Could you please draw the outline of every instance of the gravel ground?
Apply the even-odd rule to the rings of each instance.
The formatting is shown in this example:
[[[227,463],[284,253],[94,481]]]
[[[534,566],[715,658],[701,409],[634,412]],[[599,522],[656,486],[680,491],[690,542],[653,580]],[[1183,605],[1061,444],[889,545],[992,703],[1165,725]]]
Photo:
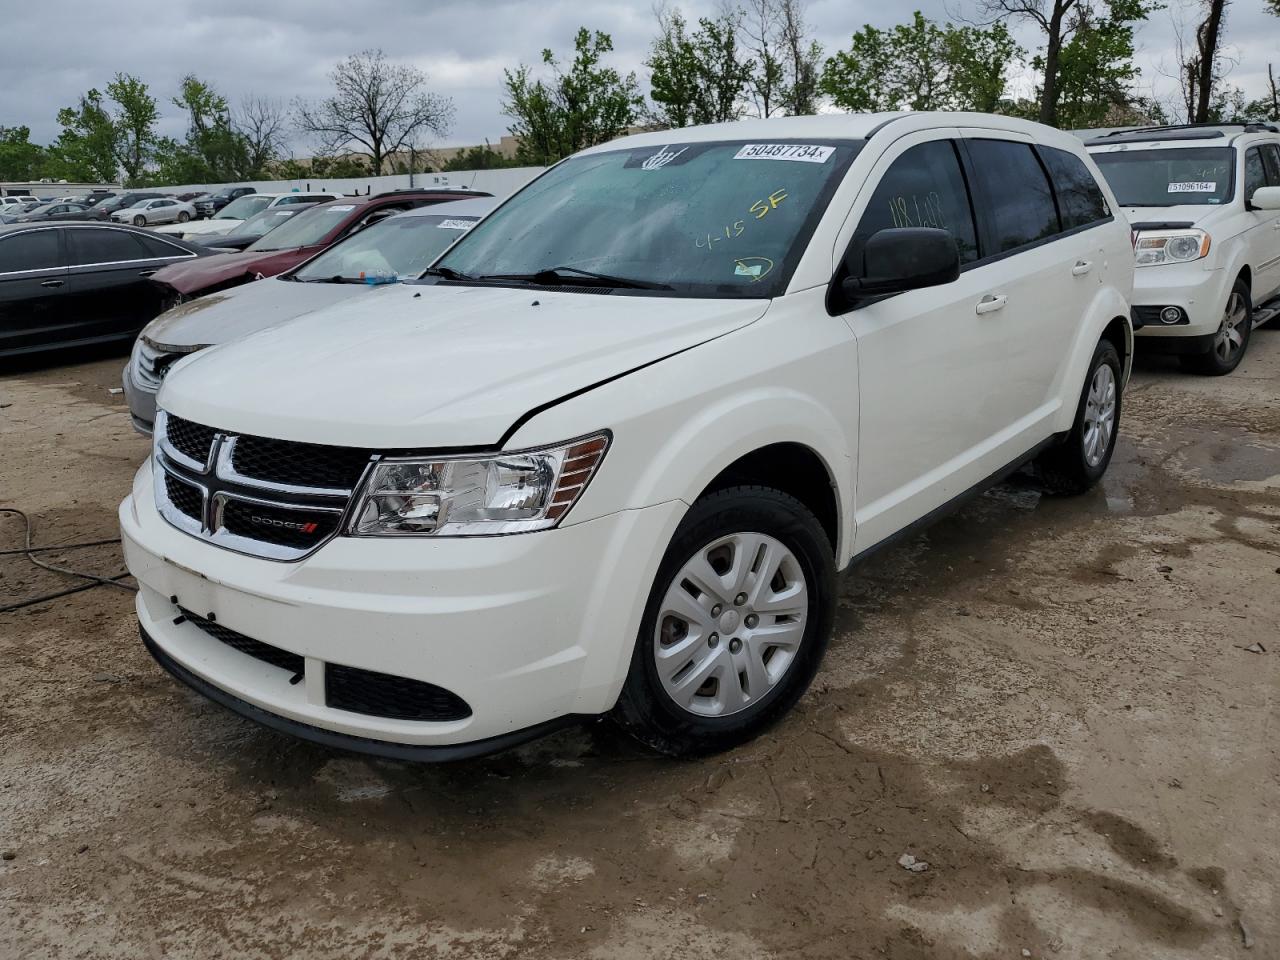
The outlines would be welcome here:
[[[106,586],[0,617],[0,949],[2,958],[665,958],[1173,958],[1280,957],[1280,764],[1276,742],[1280,669],[1280,331],[1259,330],[1244,366],[1229,379],[1188,378],[1166,363],[1142,363],[1128,392],[1119,452],[1103,487],[1078,500],[1044,499],[1029,479],[1018,476],[920,537],[843,575],[836,640],[812,691],[789,719],[756,743],[708,761],[676,763],[648,756],[604,723],[573,730],[495,758],[446,766],[412,766],[336,753],[261,730],[184,690],[150,661],[138,640],[129,594]],[[28,511],[41,545],[113,536],[114,512],[146,450],[113,394],[123,357],[75,358],[0,375],[0,505]],[[67,578],[0,556],[0,604],[68,586]],[[123,569],[116,546],[51,556],[109,576]],[[21,522],[0,515],[0,550],[21,545]]]

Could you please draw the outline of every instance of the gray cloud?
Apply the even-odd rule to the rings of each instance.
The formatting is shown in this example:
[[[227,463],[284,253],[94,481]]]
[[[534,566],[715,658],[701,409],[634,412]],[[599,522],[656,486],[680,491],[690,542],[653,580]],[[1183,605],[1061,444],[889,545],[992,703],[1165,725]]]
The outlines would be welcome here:
[[[645,78],[643,63],[655,23],[650,0],[623,3],[594,0],[473,0],[464,4],[414,0],[223,0],[130,0],[122,4],[86,4],[81,0],[48,0],[7,9],[2,37],[27,36],[28,42],[6,42],[0,61],[0,125],[29,125],[35,140],[45,143],[57,136],[56,112],[91,87],[102,89],[117,70],[132,73],[147,81],[162,102],[162,133],[181,135],[184,123],[168,101],[187,72],[213,83],[234,103],[247,94],[317,97],[326,93],[330,67],[347,54],[366,47],[381,47],[392,57],[416,63],[430,74],[434,88],[454,98],[458,116],[448,144],[473,143],[502,136],[509,124],[500,109],[502,68],[536,62],[543,47],[567,52],[575,29],[582,24],[612,34],[616,50],[614,65]],[[866,23],[884,27],[902,21],[917,7],[934,19],[947,20],[947,8],[973,11],[976,0],[919,0],[915,3],[888,3],[883,0],[811,0],[807,17],[827,51],[847,46],[850,34]],[[1262,0],[1238,0],[1230,7],[1227,40],[1237,64],[1229,78],[1253,97],[1264,92],[1268,56],[1280,67],[1280,21],[1262,11]],[[1174,40],[1169,14],[1162,11],[1139,31],[1142,88],[1167,101],[1176,101]],[[690,16],[713,12],[719,0],[679,3]],[[1036,36],[1021,30],[1024,46],[1035,47]],[[310,150],[302,140],[294,148],[301,156]],[[1191,0],[1171,0],[1175,9]]]

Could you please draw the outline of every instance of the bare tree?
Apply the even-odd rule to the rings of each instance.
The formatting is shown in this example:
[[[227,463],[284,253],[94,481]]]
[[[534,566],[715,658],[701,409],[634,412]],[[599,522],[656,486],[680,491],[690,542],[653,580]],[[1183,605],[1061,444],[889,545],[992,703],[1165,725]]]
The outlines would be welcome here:
[[[282,156],[287,125],[284,106],[280,99],[247,94],[242,100],[234,119],[234,125],[237,131],[244,139],[247,166],[250,172],[259,174]]]
[[[767,118],[775,113],[808,114],[816,111],[822,48],[811,38],[804,16],[804,0],[747,0],[744,8],[735,14],[741,34],[741,44],[755,66],[747,86],[759,117]]]
[[[356,145],[365,149],[353,151],[369,157],[374,175],[380,175],[387,158],[398,151],[417,145],[426,135],[443,136],[451,129],[454,110],[452,100],[427,89],[427,75],[417,67],[389,62],[382,50],[364,50],[339,63],[330,75],[336,92],[316,105],[297,100],[298,125],[301,130],[318,138],[322,153],[333,154]]]

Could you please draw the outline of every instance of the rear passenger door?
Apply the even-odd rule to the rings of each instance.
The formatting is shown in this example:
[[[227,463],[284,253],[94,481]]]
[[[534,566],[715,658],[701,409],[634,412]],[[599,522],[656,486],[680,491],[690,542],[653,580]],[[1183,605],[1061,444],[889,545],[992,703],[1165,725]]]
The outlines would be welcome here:
[[[0,234],[0,356],[8,351],[43,345],[74,338],[73,322],[69,321],[65,309],[66,268],[62,263],[58,230],[51,227]]]
[[[86,226],[68,228],[66,232],[70,267],[68,282],[69,307],[95,330],[97,336],[126,335],[136,331],[159,312],[161,292],[148,278],[160,267],[191,255],[166,242],[119,228]],[[156,256],[161,250],[172,251],[167,257]]]
[[[1066,357],[1084,318],[1085,306],[1097,292],[1103,273],[1103,240],[1099,233],[1085,229],[1064,233],[1056,196],[1039,149],[1015,135],[968,131],[965,142],[985,256],[976,271],[989,278],[993,295],[1002,306],[993,316],[1007,335],[1003,348],[1004,393],[1008,401],[1002,431],[1006,437],[1019,438],[1010,449],[1017,453],[1043,438],[1046,425],[1060,407]]]

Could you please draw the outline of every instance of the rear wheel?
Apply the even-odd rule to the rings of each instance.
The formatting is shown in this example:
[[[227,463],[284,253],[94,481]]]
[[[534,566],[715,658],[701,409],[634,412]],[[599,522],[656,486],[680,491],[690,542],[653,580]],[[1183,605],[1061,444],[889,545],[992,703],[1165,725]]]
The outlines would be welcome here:
[[[1120,420],[1122,401],[1121,389],[1122,365],[1114,344],[1103,339],[1096,347],[1082,392],[1071,432],[1063,443],[1044,452],[1035,461],[1036,474],[1047,491],[1056,494],[1077,494],[1085,492],[1098,482],[1106,471],[1113,454]]]
[[[1253,311],[1249,286],[1241,279],[1237,279],[1229,296],[1222,320],[1210,350],[1205,353],[1185,356],[1181,360],[1185,368],[1206,375],[1219,376],[1231,373],[1239,364],[1246,353],[1251,336]]]
[[[147,218],[143,215],[139,214],[134,216],[133,220],[134,226],[143,227],[147,225]]]
[[[698,755],[725,749],[754,737],[787,712],[810,685],[828,641],[834,613],[834,556],[826,535],[814,515],[794,497],[766,487],[746,486],[717,491],[696,502],[676,532],[653,585],[615,716],[637,739],[669,755]]]
[[[191,218],[190,214],[185,211],[180,211],[177,216],[177,221],[180,223],[184,223],[188,222]]]

